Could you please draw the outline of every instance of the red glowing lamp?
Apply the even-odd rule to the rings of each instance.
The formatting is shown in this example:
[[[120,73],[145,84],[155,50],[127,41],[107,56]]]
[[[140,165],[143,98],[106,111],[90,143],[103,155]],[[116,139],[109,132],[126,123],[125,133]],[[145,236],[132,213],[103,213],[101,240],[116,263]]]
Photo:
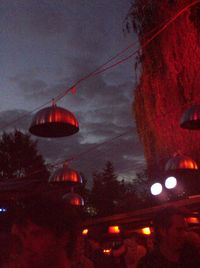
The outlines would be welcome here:
[[[181,118],[180,122],[180,126],[183,128],[193,130],[200,130],[200,104],[196,105],[194,105],[192,106],[184,112]]]
[[[176,154],[173,158],[169,159],[165,166],[165,170],[167,171],[176,170],[196,170],[198,169],[198,165],[197,164],[194,160],[189,157]]]
[[[68,168],[67,164],[65,163],[62,168],[60,168],[53,173],[50,177],[49,179],[49,183],[58,184],[63,184],[68,186],[79,185],[77,184],[82,184],[82,178],[78,172],[76,170]]]
[[[73,192],[69,192],[71,193],[68,193],[63,196],[63,200],[66,201],[67,204],[74,206],[84,206],[84,202],[83,198],[79,195]]]
[[[119,234],[120,233],[120,229],[119,226],[109,226],[108,229],[108,233],[111,234]]]
[[[69,111],[53,104],[51,107],[47,107],[41,110],[36,113],[33,119],[30,127],[29,130],[31,134],[42,137],[50,137],[48,138],[60,137],[69,136],[74,134],[79,131],[79,125],[77,120],[73,114]]]

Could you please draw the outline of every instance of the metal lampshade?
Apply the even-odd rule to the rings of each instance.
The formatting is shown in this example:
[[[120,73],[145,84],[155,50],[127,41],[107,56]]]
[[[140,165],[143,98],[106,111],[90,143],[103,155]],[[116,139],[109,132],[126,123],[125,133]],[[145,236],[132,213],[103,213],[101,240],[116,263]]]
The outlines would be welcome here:
[[[175,155],[175,156],[168,160],[168,161],[165,166],[165,171],[180,170],[196,170],[198,169],[198,165],[197,164],[194,160],[189,157],[181,155]]]
[[[182,116],[180,122],[180,126],[183,128],[193,130],[200,130],[200,104],[198,105],[194,105],[185,111]]]
[[[84,202],[83,198],[79,195],[73,192],[69,192],[71,193],[68,193],[63,196],[63,200],[67,202],[67,204],[73,205],[74,206],[84,206]]]
[[[62,183],[66,185],[71,186],[79,184],[82,184],[82,178],[79,173],[75,170],[68,168],[69,167],[65,164],[64,163],[63,167],[58,169],[50,176],[49,181],[51,183]]]
[[[74,134],[79,131],[79,125],[77,120],[73,114],[69,111],[53,104],[51,107],[47,107],[41,110],[36,113],[33,119],[30,127],[29,130],[31,134],[42,137],[47,137],[51,138],[56,137],[60,137],[69,136]]]

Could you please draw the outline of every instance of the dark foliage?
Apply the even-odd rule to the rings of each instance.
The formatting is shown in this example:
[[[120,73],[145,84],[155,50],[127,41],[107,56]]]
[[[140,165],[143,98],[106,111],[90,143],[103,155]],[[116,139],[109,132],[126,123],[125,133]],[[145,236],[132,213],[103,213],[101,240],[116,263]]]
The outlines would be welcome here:
[[[90,216],[100,216],[111,215],[117,213],[121,213],[146,207],[152,204],[150,200],[149,189],[147,182],[146,173],[137,174],[137,178],[135,178],[131,181],[120,180],[115,172],[112,162],[108,161],[105,165],[105,167],[102,172],[97,172],[93,174],[93,186],[90,195],[88,204],[87,211]]]
[[[119,203],[122,198],[122,190],[120,181],[117,180],[117,176],[115,173],[113,165],[110,161],[108,161],[105,166],[105,167],[102,172],[97,172],[93,174],[93,185],[91,195],[91,202],[96,209],[98,213],[98,215],[108,215],[112,214],[116,212],[116,209]]]
[[[191,12],[190,19],[192,21],[198,32],[200,32],[200,4],[197,4],[197,5],[191,8]]]
[[[25,179],[23,178],[31,179],[40,178],[44,180],[48,179],[49,175],[42,156],[38,153],[37,148],[37,142],[31,140],[30,135],[23,133],[17,130],[13,132],[9,133],[4,132],[0,139],[0,179],[4,180],[19,179]]]

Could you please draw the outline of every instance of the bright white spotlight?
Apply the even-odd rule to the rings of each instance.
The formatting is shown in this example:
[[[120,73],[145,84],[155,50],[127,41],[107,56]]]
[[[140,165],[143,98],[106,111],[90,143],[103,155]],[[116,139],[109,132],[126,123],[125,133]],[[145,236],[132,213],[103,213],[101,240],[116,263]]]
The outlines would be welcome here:
[[[172,189],[176,187],[177,183],[177,179],[175,177],[171,176],[172,177],[168,177],[165,181],[165,187],[168,189]]]
[[[151,187],[150,191],[151,189],[151,194],[154,195],[159,195],[162,191],[162,185],[159,183],[154,183]]]

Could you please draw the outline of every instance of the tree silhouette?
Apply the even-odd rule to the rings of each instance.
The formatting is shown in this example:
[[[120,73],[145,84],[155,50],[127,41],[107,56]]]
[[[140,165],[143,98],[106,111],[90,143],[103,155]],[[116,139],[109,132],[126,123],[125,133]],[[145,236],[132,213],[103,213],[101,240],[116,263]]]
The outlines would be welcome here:
[[[93,186],[90,193],[88,200],[87,212],[89,216],[103,216],[110,215],[118,213],[122,213],[136,210],[151,206],[155,204],[155,202],[150,193],[149,188],[149,183],[147,177],[146,170],[136,174],[136,178],[129,181],[120,180],[115,172],[112,162],[108,161],[105,165],[103,171],[93,173]]]
[[[45,180],[50,176],[45,165],[42,155],[39,154],[37,148],[37,141],[32,141],[29,135],[21,132],[17,130],[13,132],[9,133],[4,132],[0,139],[0,179],[21,179],[25,178],[30,179],[40,178]]]
[[[99,216],[107,215],[110,215],[114,213],[118,212],[119,205],[124,195],[124,190],[125,190],[121,182],[117,179],[118,177],[115,173],[114,167],[112,163],[113,162],[107,161],[105,165],[105,167],[102,172],[97,172],[93,173],[93,185],[91,193],[91,203],[93,207],[93,210],[97,209],[96,210]]]

